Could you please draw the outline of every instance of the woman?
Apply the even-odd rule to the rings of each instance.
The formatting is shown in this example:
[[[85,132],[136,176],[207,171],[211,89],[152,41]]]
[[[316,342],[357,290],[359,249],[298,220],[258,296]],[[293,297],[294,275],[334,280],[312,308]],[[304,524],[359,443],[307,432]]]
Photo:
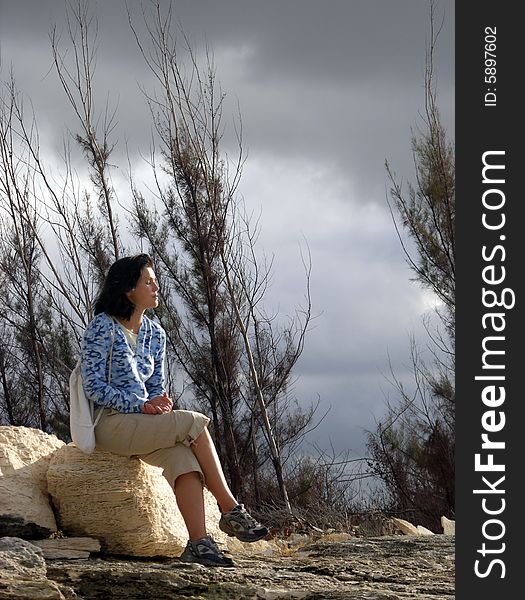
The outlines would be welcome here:
[[[229,535],[247,542],[257,541],[267,535],[268,529],[256,521],[234,497],[227,484],[213,443],[207,428],[209,418],[197,411],[173,410],[173,402],[165,388],[164,363],[166,336],[161,326],[147,317],[144,311],[157,307],[159,288],[150,257],[145,254],[119,259],[110,268],[95,307],[95,317],[86,328],[81,349],[81,369],[85,393],[102,413],[96,428],[97,449],[127,456],[136,455],[146,462],[163,468],[163,473],[174,490],[179,508],[189,533],[189,540],[180,560],[214,566],[231,566],[234,562],[219,550],[213,539],[206,534],[203,492],[204,483],[216,499],[221,511],[220,528]]]

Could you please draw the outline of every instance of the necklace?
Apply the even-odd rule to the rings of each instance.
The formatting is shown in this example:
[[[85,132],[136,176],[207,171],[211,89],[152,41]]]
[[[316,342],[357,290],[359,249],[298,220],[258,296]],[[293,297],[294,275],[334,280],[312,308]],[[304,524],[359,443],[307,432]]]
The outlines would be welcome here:
[[[117,318],[117,320],[122,327],[123,329],[136,336],[137,335],[142,323],[139,323],[136,327],[133,325],[131,325],[130,321],[124,321],[123,319]]]

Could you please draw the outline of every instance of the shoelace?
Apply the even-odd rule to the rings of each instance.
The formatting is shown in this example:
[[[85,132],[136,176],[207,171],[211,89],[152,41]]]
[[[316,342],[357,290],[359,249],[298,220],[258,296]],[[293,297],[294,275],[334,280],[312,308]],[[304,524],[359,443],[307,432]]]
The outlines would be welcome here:
[[[223,555],[214,539],[210,536],[208,536],[202,540],[197,544],[195,545],[202,545],[209,549],[211,549],[218,554],[222,556]]]
[[[256,527],[260,525],[244,508],[238,509],[238,513],[241,518],[241,520],[243,520],[245,525],[247,525],[251,527]]]

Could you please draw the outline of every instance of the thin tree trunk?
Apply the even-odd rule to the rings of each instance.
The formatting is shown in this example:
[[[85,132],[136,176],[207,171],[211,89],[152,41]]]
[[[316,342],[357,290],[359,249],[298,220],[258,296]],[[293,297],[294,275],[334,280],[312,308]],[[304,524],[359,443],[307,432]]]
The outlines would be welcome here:
[[[274,468],[276,475],[281,496],[286,509],[289,514],[293,515],[283,474],[282,462],[276,441],[268,415],[268,411],[261,388],[248,334],[241,315],[239,309],[230,275],[230,270],[226,262],[223,251],[221,250],[221,258],[232,305],[234,310],[238,326],[242,336],[248,360],[250,372],[252,377],[256,393],[257,402],[261,413]]]

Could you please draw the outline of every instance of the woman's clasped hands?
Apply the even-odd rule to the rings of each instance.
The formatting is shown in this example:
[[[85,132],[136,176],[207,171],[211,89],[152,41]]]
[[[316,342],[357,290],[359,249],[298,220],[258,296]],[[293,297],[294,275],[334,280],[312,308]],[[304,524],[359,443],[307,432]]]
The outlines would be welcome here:
[[[168,395],[166,391],[163,395],[157,396],[148,400],[144,403],[142,408],[142,412],[146,414],[159,414],[166,413],[172,411],[173,407],[173,401]]]

